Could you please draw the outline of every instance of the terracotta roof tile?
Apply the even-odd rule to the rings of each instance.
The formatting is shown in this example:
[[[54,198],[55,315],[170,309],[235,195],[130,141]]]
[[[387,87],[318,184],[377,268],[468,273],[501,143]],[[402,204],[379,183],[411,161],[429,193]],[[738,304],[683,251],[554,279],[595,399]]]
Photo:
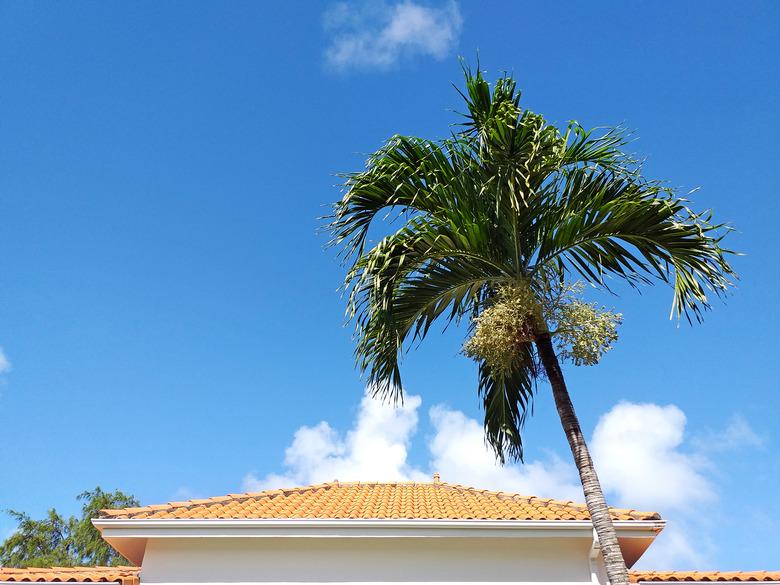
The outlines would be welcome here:
[[[589,520],[589,514],[583,504],[484,490],[441,482],[425,483],[332,482],[304,487],[239,494],[151,506],[101,511],[101,517],[123,519],[204,519],[208,518],[229,519],[399,519],[559,520]],[[612,508],[612,517],[617,520],[660,520],[658,513]]]
[[[116,582],[122,585],[139,585],[140,568],[129,566],[119,566],[115,567],[71,567],[29,568],[21,569],[0,567],[0,581],[25,582]],[[732,572],[714,571],[629,571],[631,583],[648,582],[780,582],[780,571],[736,571]]]
[[[631,583],[648,582],[746,582],[773,581],[780,582],[780,571],[735,571],[729,572],[717,571],[629,571]]]
[[[41,568],[8,568],[0,567],[0,581],[28,582],[116,582],[122,585],[139,585],[140,568],[129,566],[103,567],[63,567]]]

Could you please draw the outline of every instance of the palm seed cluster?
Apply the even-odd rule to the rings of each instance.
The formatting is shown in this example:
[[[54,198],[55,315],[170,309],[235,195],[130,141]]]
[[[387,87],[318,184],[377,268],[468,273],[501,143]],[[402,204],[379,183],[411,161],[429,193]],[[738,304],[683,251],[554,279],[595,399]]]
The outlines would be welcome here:
[[[622,321],[622,316],[583,300],[578,296],[585,287],[580,283],[547,286],[541,291],[535,291],[527,280],[500,287],[493,303],[473,319],[473,334],[464,344],[463,351],[465,355],[477,361],[483,361],[494,372],[509,373],[522,355],[524,346],[535,341],[537,335],[548,331],[557,344],[560,358],[569,360],[576,365],[593,365],[599,362],[604,353],[609,351],[618,337],[617,328]]]

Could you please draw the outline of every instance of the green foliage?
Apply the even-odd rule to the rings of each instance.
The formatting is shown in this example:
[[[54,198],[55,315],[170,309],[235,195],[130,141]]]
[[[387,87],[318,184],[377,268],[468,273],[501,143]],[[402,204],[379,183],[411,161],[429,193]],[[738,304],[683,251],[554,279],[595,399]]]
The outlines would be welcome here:
[[[559,355],[578,364],[594,364],[616,339],[615,329],[621,318],[580,300],[559,304],[551,315],[548,296],[577,281],[609,291],[610,279],[636,286],[660,281],[673,287],[672,313],[690,320],[700,320],[713,295],[724,295],[735,277],[727,258],[731,252],[720,245],[729,227],[712,221],[712,213],[692,211],[687,200],[659,181],[648,179],[635,159],[624,152],[629,138],[624,129],[587,130],[574,121],[561,130],[519,104],[521,95],[512,77],[501,77],[491,86],[479,71],[465,70],[465,113],[460,129],[448,139],[437,141],[396,135],[368,158],[365,170],[344,175],[344,196],[335,204],[329,225],[332,241],[349,267],[344,283],[348,294],[348,315],[356,324],[356,361],[378,396],[396,401],[402,393],[399,359],[410,343],[423,341],[435,321],[446,325],[467,316],[475,335],[466,345],[465,352],[479,359],[479,390],[485,410],[486,437],[499,458],[522,458],[521,427],[531,406],[539,370],[535,346],[527,331],[517,335],[527,324],[521,314],[527,300],[508,301],[504,291],[533,290],[536,304],[548,313],[535,331],[556,333]],[[381,221],[390,233],[375,243],[368,240]],[[488,320],[496,336],[493,342],[484,339]],[[512,345],[511,351],[500,350],[499,343]]]
[[[74,564],[72,560],[73,556],[71,543],[68,537],[75,523],[75,518],[65,519],[54,509],[50,509],[44,519],[34,520],[24,513],[9,511],[10,515],[18,522],[17,530],[0,545],[0,566],[21,567],[69,566]]]
[[[99,533],[91,523],[91,519],[96,518],[102,509],[130,507],[139,505],[136,499],[119,491],[105,492],[97,486],[94,490],[81,493],[77,498],[83,502],[81,517],[77,518],[72,516],[66,519],[54,509],[50,509],[44,519],[34,520],[24,513],[13,511],[7,512],[18,521],[18,529],[0,545],[0,566],[13,567],[79,566],[92,565],[120,565],[129,563],[103,540]]]
[[[77,565],[111,565],[130,564],[106,543],[90,521],[98,516],[101,509],[112,509],[138,506],[139,502],[132,496],[117,490],[113,492],[104,492],[100,487],[96,487],[93,491],[83,491],[77,498],[83,502],[81,518],[77,522],[70,535],[76,553]]]

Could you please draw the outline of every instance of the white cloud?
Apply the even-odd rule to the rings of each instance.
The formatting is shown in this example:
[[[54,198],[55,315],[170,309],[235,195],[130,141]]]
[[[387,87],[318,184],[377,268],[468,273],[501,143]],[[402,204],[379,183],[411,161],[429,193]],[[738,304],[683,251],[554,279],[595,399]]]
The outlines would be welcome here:
[[[673,519],[667,525],[635,567],[641,570],[693,570],[711,566],[711,560],[712,547],[709,539],[697,530],[691,531],[682,520]]]
[[[170,501],[183,501],[193,499],[199,499],[205,497],[200,493],[187,486],[181,486],[176,489],[172,496],[171,495]]]
[[[3,348],[0,346],[0,374],[2,374],[10,372],[12,368],[11,363],[4,352]]]
[[[688,569],[707,565],[712,546],[698,515],[703,506],[713,504],[717,498],[713,482],[706,474],[711,464],[699,449],[689,447],[685,440],[686,416],[678,407],[671,405],[642,404],[623,402],[615,406],[598,420],[590,445],[596,468],[610,503],[620,506],[659,511],[669,523],[639,563],[646,568]]]
[[[582,499],[581,490],[574,467],[553,453],[546,462],[532,461],[524,465],[509,464],[502,467],[497,463],[494,454],[485,446],[483,425],[458,411],[451,410],[439,405],[430,409],[430,416],[435,432],[429,446],[432,469],[438,471],[446,481],[482,488],[565,499]]]
[[[577,500],[580,490],[574,469],[554,454],[546,462],[534,461],[523,466],[515,465],[500,466],[484,443],[482,425],[460,412],[439,405],[433,407],[429,414],[435,432],[428,445],[430,459],[426,466],[414,466],[408,460],[408,449],[416,431],[421,400],[419,396],[407,395],[403,406],[396,408],[365,395],[362,399],[354,428],[343,435],[323,421],[312,427],[305,426],[298,429],[285,453],[284,473],[272,473],[260,478],[251,473],[244,478],[243,487],[249,491],[337,480],[393,480],[430,481],[432,472],[439,471],[444,481],[485,488]]]
[[[712,458],[715,454],[739,449],[760,447],[763,443],[744,417],[735,414],[723,429],[686,439],[686,415],[675,405],[640,404],[623,402],[618,404],[599,419],[591,441],[591,448],[597,470],[610,502],[617,505],[659,511],[667,521],[667,526],[640,562],[639,567],[650,568],[689,569],[709,565],[717,556],[717,549],[710,535],[713,529],[710,520],[717,505],[718,496],[713,474],[717,468]]]
[[[281,474],[269,474],[261,479],[249,473],[244,480],[244,488],[248,491],[329,481],[336,479],[343,481],[367,479],[376,480],[423,480],[427,479],[422,473],[410,467],[407,461],[407,449],[418,422],[417,411],[421,403],[420,397],[407,395],[403,405],[396,408],[366,395],[362,399],[355,426],[343,436],[324,421],[312,427],[305,426],[298,429],[285,453],[284,465],[285,471]]]
[[[422,402],[419,396],[407,395],[404,406],[396,408],[366,396],[362,399],[353,428],[343,434],[324,421],[316,425],[298,428],[285,454],[283,471],[259,477],[251,473],[244,478],[244,489],[250,491],[338,480],[397,480],[430,481],[432,471],[440,472],[443,481],[482,488],[579,501],[583,499],[576,471],[568,459],[551,453],[542,460],[499,466],[485,443],[482,424],[459,411],[437,404],[428,411],[433,433],[427,442],[427,456],[423,464],[415,465],[409,460],[409,449],[417,431],[419,410]],[[613,505],[660,511],[669,524],[640,563],[644,567],[685,568],[705,565],[717,553],[708,532],[710,528],[699,518],[712,516],[700,513],[703,507],[717,505],[717,493],[709,474],[714,467],[706,452],[685,437],[686,417],[677,406],[622,402],[599,418],[590,445],[608,502]],[[734,418],[719,435],[741,446],[755,446],[757,438],[745,419]]]
[[[617,496],[615,503],[622,506],[664,510],[685,510],[694,505],[714,500],[715,494],[711,483],[703,474],[707,463],[700,455],[681,452],[686,422],[685,414],[675,405],[636,404],[623,402],[617,405],[601,417],[594,432],[591,447],[595,464],[603,485]]]
[[[747,447],[751,447],[755,448],[763,446],[764,441],[752,428],[746,419],[740,414],[733,415],[725,429],[721,431],[709,431],[704,433],[700,436],[695,438],[695,445],[700,451],[711,453],[726,452]]]
[[[402,57],[420,55],[443,59],[456,44],[462,25],[462,18],[457,4],[451,0],[439,7],[429,6],[409,0],[393,3],[377,0],[367,0],[354,3],[340,2],[330,7],[325,13],[323,21],[325,29],[330,37],[325,53],[327,64],[337,70],[374,68],[387,69],[397,64]]]
[[[757,435],[748,422],[742,415],[736,414],[731,419],[724,432],[720,438],[721,448],[731,449],[740,448],[745,446],[756,447],[762,446],[764,442],[762,438]]]

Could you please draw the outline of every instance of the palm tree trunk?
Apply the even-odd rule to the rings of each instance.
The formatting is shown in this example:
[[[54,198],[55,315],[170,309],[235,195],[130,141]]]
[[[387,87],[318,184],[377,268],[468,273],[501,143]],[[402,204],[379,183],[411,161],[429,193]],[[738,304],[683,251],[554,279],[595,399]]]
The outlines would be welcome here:
[[[543,333],[537,336],[536,345],[543,365],[549,379],[559,416],[578,470],[583,488],[586,504],[600,543],[607,574],[611,585],[628,585],[629,581],[627,568],[619,544],[606,501],[567,388],[549,333]]]

